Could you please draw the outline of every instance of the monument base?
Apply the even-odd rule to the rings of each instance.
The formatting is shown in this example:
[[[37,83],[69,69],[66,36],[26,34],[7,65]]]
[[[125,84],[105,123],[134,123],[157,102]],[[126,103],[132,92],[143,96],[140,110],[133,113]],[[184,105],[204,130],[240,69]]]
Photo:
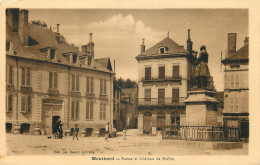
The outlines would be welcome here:
[[[184,100],[184,102],[186,105],[186,125],[201,126],[213,125],[217,125],[217,105],[218,101],[214,98],[215,94],[215,92],[206,90],[198,90],[196,91],[189,91],[188,94],[188,99]]]

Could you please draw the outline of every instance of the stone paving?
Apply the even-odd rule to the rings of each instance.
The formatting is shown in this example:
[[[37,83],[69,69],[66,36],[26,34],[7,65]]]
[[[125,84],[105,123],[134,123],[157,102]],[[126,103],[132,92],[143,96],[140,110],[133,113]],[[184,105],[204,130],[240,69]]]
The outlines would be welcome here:
[[[161,136],[137,136],[137,130],[128,130],[126,140],[123,139],[122,132],[119,132],[115,138],[109,138],[106,142],[105,137],[79,137],[79,140],[72,140],[72,136],[67,137],[63,139],[48,139],[47,136],[36,135],[6,134],[7,144],[7,155],[75,155],[86,155],[90,156],[97,155],[152,155],[150,156],[163,155],[179,156],[188,155],[248,155],[248,143],[244,143],[243,149],[221,150],[216,150],[192,146],[187,143],[188,142],[182,141],[181,142],[168,140],[169,141],[162,140]]]

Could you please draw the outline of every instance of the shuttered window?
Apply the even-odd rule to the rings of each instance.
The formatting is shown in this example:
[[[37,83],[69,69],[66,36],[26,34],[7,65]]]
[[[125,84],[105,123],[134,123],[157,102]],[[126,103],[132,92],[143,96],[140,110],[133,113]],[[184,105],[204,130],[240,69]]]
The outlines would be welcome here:
[[[90,78],[88,76],[86,79],[86,92],[89,93],[90,91]]]
[[[57,89],[58,81],[57,83],[58,79],[58,75],[57,72],[49,72],[49,88],[52,89]]]
[[[94,81],[92,76],[91,78],[91,82],[90,85],[91,83],[90,88],[90,92],[93,93],[94,93]]]
[[[79,75],[77,75],[76,78],[76,91],[79,91]]]
[[[21,85],[26,86],[31,86],[31,69],[30,68],[26,68],[22,67],[21,70],[22,70],[21,77]]]
[[[86,119],[91,120],[93,119],[93,102],[91,101],[87,101],[86,104]]]
[[[29,86],[31,85],[31,80],[30,82],[31,78],[31,73],[30,68],[27,68],[27,81],[26,85]]]
[[[78,100],[72,100],[71,103],[71,119],[76,120],[80,119],[79,118],[80,109],[79,102]]]
[[[24,85],[25,85],[25,69],[26,68],[22,67],[22,71],[21,84]]]
[[[172,74],[173,78],[179,78],[179,66],[173,66],[173,73],[172,71],[173,75]]]
[[[100,104],[100,120],[106,120],[106,104]]]
[[[8,112],[12,112],[13,110],[13,97],[10,93],[10,95],[5,95],[7,96],[6,99],[6,111]]]
[[[93,77],[87,77],[86,80],[86,92],[89,93],[93,93],[94,91],[94,85],[93,82],[94,84],[93,80],[94,82]]]
[[[145,80],[150,80],[151,78],[151,67],[147,67],[146,69],[145,67]]]
[[[107,93],[107,81],[103,79],[100,79],[100,94],[102,95],[106,95]]]
[[[21,112],[26,113],[30,113],[31,111],[31,96],[22,96],[21,99]]]
[[[161,66],[160,68],[159,66],[159,79],[164,79],[165,77],[165,66]]]
[[[145,89],[145,101],[151,101],[151,89]]]
[[[13,84],[13,66],[11,65],[9,65],[9,71],[8,69],[9,75],[8,73],[9,78],[8,76],[8,82],[9,84]]]
[[[161,104],[165,104],[165,89],[158,89],[158,103]]]
[[[72,74],[72,91],[79,91],[79,75],[76,75]]]
[[[173,89],[172,90],[172,102],[179,102],[179,88],[175,88]]]

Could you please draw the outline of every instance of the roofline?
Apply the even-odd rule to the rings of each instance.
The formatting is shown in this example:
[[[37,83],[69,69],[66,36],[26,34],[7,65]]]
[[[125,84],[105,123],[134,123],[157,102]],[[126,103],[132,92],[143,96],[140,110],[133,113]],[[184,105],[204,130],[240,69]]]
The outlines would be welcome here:
[[[6,56],[8,56],[12,58],[18,59],[22,59],[34,61],[45,63],[55,64],[57,65],[61,65],[63,66],[76,68],[81,69],[90,70],[97,71],[105,73],[110,73],[108,74],[114,75],[115,73],[111,71],[104,71],[92,68],[86,68],[70,65],[68,65],[60,63],[54,63],[49,61],[45,61],[36,59],[31,59],[18,56],[15,56],[6,54]]]
[[[248,63],[249,61],[249,59],[223,59],[225,60],[220,61],[224,64],[237,63]]]
[[[141,60],[152,59],[165,58],[169,58],[184,57],[189,57],[189,54],[187,53],[173,53],[175,54],[160,55],[139,55],[135,57],[137,61],[138,59],[138,61]]]

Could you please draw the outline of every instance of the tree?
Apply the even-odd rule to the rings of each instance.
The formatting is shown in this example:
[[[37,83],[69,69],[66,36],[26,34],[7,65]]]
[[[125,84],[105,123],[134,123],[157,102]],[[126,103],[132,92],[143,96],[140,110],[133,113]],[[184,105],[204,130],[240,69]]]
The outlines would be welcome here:
[[[122,89],[125,88],[133,88],[137,86],[137,82],[136,81],[132,81],[132,80],[128,78],[129,79],[125,80],[124,79],[120,77],[120,78],[115,80],[115,86]]]

